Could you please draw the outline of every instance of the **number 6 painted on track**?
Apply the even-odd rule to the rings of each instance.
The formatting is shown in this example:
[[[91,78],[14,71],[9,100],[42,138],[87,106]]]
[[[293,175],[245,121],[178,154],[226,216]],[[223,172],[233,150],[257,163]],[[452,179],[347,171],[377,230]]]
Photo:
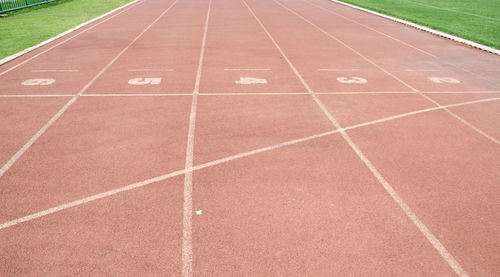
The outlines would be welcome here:
[[[369,82],[365,79],[360,77],[354,77],[350,78],[346,77],[339,77],[338,76],[337,81],[341,83],[352,84],[363,84]]]
[[[163,78],[133,78],[128,81],[128,84],[133,85],[149,85],[147,84],[153,85],[157,85],[161,83],[161,79]]]
[[[21,84],[25,86],[35,86],[39,85],[41,86],[50,85],[56,82],[56,80],[54,79],[30,79],[22,82]]]

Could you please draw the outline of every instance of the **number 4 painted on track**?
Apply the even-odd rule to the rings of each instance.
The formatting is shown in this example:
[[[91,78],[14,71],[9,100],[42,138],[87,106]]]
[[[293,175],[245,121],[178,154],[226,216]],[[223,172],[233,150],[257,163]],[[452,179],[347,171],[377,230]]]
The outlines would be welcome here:
[[[133,85],[157,85],[161,83],[162,78],[133,78],[128,81],[128,84]]]
[[[30,79],[22,82],[21,84],[25,86],[41,86],[50,85],[56,82],[56,80],[54,79]]]
[[[369,82],[365,79],[360,77],[354,77],[350,78],[346,77],[339,77],[338,76],[337,81],[341,83],[352,84],[363,84]]]
[[[427,77],[429,80],[435,83],[439,84],[444,83],[448,83],[455,84],[460,83],[460,81],[454,78],[450,77]]]

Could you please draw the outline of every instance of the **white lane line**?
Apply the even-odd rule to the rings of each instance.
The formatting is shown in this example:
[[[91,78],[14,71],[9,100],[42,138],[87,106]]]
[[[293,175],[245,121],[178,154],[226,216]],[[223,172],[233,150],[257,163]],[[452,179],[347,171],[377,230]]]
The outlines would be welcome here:
[[[272,0],[276,3],[282,7],[303,20],[327,36],[331,38],[350,50],[367,62],[371,64],[397,81],[412,90],[416,92],[419,91],[393,74],[389,72],[375,63],[373,61],[362,54],[348,45],[343,41],[336,37],[331,34],[318,26],[293,10],[285,6],[280,2],[275,0]]]
[[[0,65],[8,62],[16,58],[40,47],[53,41],[89,24],[106,16],[113,13],[118,10],[124,8],[124,9],[111,16],[80,32],[68,38],[45,50],[19,63],[0,73],[0,77],[1,76],[10,71],[28,62],[49,51],[84,33],[117,16],[124,12],[145,2],[146,1],[139,1],[135,1],[130,3],[109,12],[101,16],[95,18],[87,22],[81,24],[76,27],[62,33],[54,37],[35,46],[31,47],[13,55],[0,60]]]
[[[193,205],[192,193],[193,191],[193,181],[192,170],[187,170],[193,167],[194,151],[195,127],[197,111],[197,106],[199,90],[201,80],[204,56],[206,45],[206,41],[208,30],[212,0],[210,0],[208,5],[201,46],[199,60],[193,94],[190,114],[188,135],[187,138],[186,154],[184,182],[183,205],[183,225],[182,248],[182,273],[183,277],[192,277],[193,273],[193,261],[192,238],[192,227]]]
[[[51,70],[33,70],[30,72],[43,72],[41,73],[46,72],[79,72],[79,70],[75,69],[53,69]]]
[[[415,94],[415,92],[413,91],[370,91],[362,92],[364,91],[356,92],[358,91],[355,91],[351,92],[315,92],[315,94],[332,95],[358,95],[377,94]]]
[[[176,71],[173,69],[129,69],[126,71],[133,72],[169,72]]]
[[[358,71],[362,71],[359,69],[317,69],[317,71],[335,72],[341,72]]]
[[[257,92],[255,93],[201,93],[198,95],[209,96],[257,96],[263,96],[282,95],[299,95],[310,94],[307,92],[282,92],[284,93],[277,92],[275,93],[271,92],[265,93],[267,92]]]
[[[132,184],[77,200],[51,208],[35,213],[9,221],[0,224],[0,229],[6,228],[64,210],[116,194],[135,189],[151,184],[184,174],[189,171],[196,171],[250,156],[284,147],[293,145],[334,134],[339,133],[341,130],[333,130],[313,135],[288,141],[254,150],[249,151],[212,161],[192,167],[176,171]],[[435,107],[396,115],[345,127],[342,130],[350,130],[389,121],[414,115],[443,109],[445,108],[463,106],[478,103],[493,101],[499,101],[500,97],[464,102],[456,104],[448,105],[441,107]]]
[[[293,10],[285,6],[278,0],[272,0],[282,7],[311,25],[326,35],[337,41],[365,60],[385,73],[409,88],[421,95],[428,100],[438,106],[440,104],[431,99],[423,94],[417,89],[408,84],[373,61],[359,52],[342,41],[321,28]],[[445,109],[448,113],[457,119],[477,132],[492,141],[498,144],[498,140],[495,139],[478,128],[465,120],[456,114],[446,109]]]
[[[22,95],[14,94],[12,95],[0,95],[0,98],[34,98],[53,97],[74,97],[74,94],[65,94],[67,95],[61,94],[54,94],[52,95],[48,94],[44,95],[46,94],[39,95],[41,94],[29,95]]]
[[[272,70],[268,68],[256,69],[240,69],[234,68],[230,68],[228,69],[224,69],[224,71],[270,71]]]
[[[116,56],[90,81],[59,110],[35,135],[19,150],[14,154],[0,170],[0,177],[2,177],[9,168],[28,150],[30,146],[34,144],[39,137],[45,133],[48,128],[73,104],[74,104],[79,97],[110,67],[118,58],[148,30],[167,12],[180,0],[177,0],[173,3],[159,16],[147,27],[131,42]]]
[[[435,248],[442,257],[457,274],[464,277],[468,275],[457,261],[431,232],[403,200],[399,196],[389,183],[387,182],[375,167],[361,151],[346,132],[326,108],[312,90],[311,92],[311,96],[335,128],[338,129],[343,137],[353,150],[382,185],[387,192],[400,207],[408,217],[426,238]],[[251,12],[269,37],[274,43],[285,59],[287,57],[272,37],[265,27],[253,12],[247,4],[247,7]],[[299,80],[302,82],[305,87],[309,88],[309,86],[300,75],[299,71],[294,70]],[[300,17],[301,16],[282,5],[277,1],[275,0],[276,3]],[[361,54],[355,50],[346,45],[342,41],[342,44],[349,48],[354,52]],[[381,68],[372,62],[370,62],[379,68]],[[414,90],[410,85],[408,87]],[[292,69],[296,68],[291,65]],[[306,21],[306,18],[301,17]],[[242,0],[245,4],[247,3],[243,0]]]
[[[173,93],[169,94],[83,94],[82,97],[155,97],[174,96],[190,96],[194,95],[190,93],[181,94],[177,93]]]
[[[405,69],[405,71],[410,72],[437,72],[442,71],[444,70],[432,69]]]

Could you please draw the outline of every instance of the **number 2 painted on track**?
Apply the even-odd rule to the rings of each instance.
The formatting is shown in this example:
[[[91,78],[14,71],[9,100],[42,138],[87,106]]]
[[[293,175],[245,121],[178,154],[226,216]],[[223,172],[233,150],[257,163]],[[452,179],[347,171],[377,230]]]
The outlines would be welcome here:
[[[438,84],[445,83],[455,84],[460,83],[460,81],[454,78],[450,77],[427,77],[429,80],[433,82]]]
[[[133,85],[157,85],[161,83],[162,78],[133,78],[128,81],[128,84]]]
[[[360,77],[354,77],[350,78],[346,77],[338,77],[337,80],[338,82],[348,84],[363,84],[369,82],[365,79]]]
[[[54,79],[30,79],[22,82],[21,84],[25,86],[41,86],[50,85],[56,82],[56,80]]]

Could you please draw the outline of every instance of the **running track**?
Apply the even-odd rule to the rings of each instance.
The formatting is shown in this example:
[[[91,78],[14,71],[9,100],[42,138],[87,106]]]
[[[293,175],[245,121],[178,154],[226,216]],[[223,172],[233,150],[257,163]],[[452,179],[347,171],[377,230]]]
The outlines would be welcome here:
[[[500,62],[499,57],[325,0],[142,0],[0,67],[0,137],[0,276],[101,276],[105,275],[156,276],[490,276],[500,275]]]

